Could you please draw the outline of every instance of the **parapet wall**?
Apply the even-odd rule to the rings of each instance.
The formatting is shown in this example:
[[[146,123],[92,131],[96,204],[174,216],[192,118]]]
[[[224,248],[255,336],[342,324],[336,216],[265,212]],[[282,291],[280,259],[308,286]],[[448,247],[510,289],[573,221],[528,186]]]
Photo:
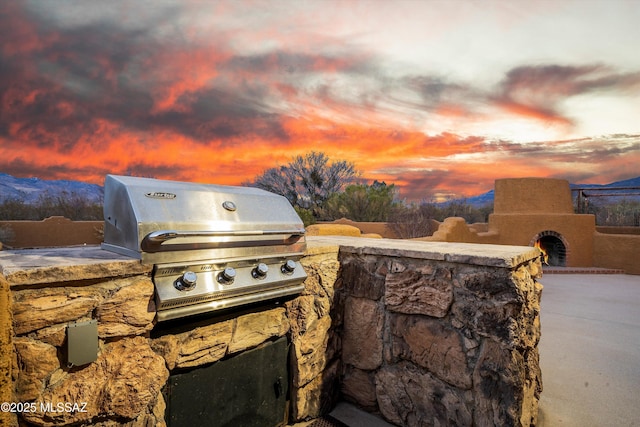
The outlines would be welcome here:
[[[387,222],[362,222],[354,221],[346,218],[342,218],[337,220],[329,222],[320,222],[316,224],[321,227],[328,225],[329,226],[338,224],[339,225],[344,225],[357,228],[362,235],[373,234],[378,235],[384,238],[397,238],[396,233],[391,228]]]
[[[640,264],[639,260],[640,248],[640,235],[631,233],[623,234],[616,234],[596,232],[593,237],[594,247],[594,251],[593,258],[595,267],[623,270],[626,274],[640,274]]]
[[[54,216],[41,221],[0,221],[0,230],[4,230],[0,235],[0,250],[3,242],[7,247],[22,248],[85,245],[96,245],[102,243],[104,221],[73,221],[67,218],[59,216]]]

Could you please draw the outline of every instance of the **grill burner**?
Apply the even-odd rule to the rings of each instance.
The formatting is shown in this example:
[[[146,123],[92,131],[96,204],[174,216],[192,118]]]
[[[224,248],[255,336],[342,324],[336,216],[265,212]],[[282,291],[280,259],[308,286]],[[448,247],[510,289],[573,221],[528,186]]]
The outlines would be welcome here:
[[[300,293],[304,287],[303,282],[307,276],[299,261],[306,248],[303,223],[284,197],[258,189],[167,181],[143,178],[108,175],[105,181],[104,213],[105,219],[103,248],[138,259],[147,264],[154,264],[153,277],[156,290],[157,319],[161,321],[275,299]]]

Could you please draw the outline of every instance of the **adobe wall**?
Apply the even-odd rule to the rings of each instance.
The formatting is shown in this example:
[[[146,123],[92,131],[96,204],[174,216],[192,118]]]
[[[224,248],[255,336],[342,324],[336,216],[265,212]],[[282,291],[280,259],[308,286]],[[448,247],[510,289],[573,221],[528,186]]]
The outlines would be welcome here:
[[[432,236],[415,239],[423,241],[462,242],[469,243],[532,246],[535,237],[546,231],[553,231],[562,236],[565,241],[567,250],[566,267],[589,267],[594,265],[594,243],[595,217],[591,215],[563,214],[562,215],[526,214],[490,214],[487,232],[481,232],[467,224],[463,218],[450,217],[446,219]]]
[[[489,231],[488,225],[480,224],[467,224],[464,218],[456,217],[448,217],[438,227],[432,236],[416,238],[411,240],[426,241],[459,242],[462,243],[500,244],[500,234],[494,231]]]
[[[594,265],[594,249],[595,215],[574,214],[569,183],[565,180],[541,178],[496,179],[495,189],[494,213],[490,214],[486,228],[466,224],[462,218],[447,218],[432,237],[419,240],[468,242],[490,244],[532,246],[537,238],[544,232],[552,232],[560,236],[566,247],[566,267],[589,267]]]
[[[519,213],[532,214],[552,213],[557,214],[570,214],[574,212],[570,189],[568,181],[559,179],[539,178],[519,178],[515,179],[499,179],[495,181],[494,214],[515,214]]]
[[[358,228],[362,234],[376,234],[384,238],[397,238],[396,234],[393,231],[386,222],[360,222],[354,221],[346,218],[342,218],[337,220],[329,222],[318,222],[319,225],[330,224],[337,224],[346,225]]]
[[[596,232],[594,235],[594,266],[599,267],[624,270],[628,274],[640,274],[640,235],[634,234],[608,234]]]
[[[596,231],[600,233],[607,234],[615,234],[636,235],[640,235],[640,227],[636,226],[596,226]]]
[[[11,229],[12,235],[9,241],[2,242],[8,247],[21,248],[64,246],[83,245],[93,245],[100,244],[103,239],[102,231],[104,223],[103,221],[73,221],[64,217],[58,216],[54,216],[41,221],[0,221],[0,226],[4,229]]]
[[[306,236],[342,236],[361,237],[362,233],[360,229],[351,225],[335,223],[325,223],[321,224],[316,224],[310,225],[306,227]]]

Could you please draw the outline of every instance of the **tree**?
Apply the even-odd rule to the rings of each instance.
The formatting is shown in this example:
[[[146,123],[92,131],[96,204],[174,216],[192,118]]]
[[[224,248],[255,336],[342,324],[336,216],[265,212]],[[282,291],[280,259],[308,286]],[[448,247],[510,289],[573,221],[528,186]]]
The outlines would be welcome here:
[[[417,205],[413,204],[408,206],[400,205],[395,208],[389,218],[389,226],[397,236],[402,239],[406,239],[429,236],[435,231],[434,226],[435,217],[437,216],[437,207],[433,204],[423,204]]]
[[[294,207],[310,210],[316,217],[324,203],[331,195],[340,191],[359,174],[356,170],[354,164],[346,161],[337,161],[330,163],[329,158],[326,154],[314,151],[302,156],[295,157],[289,164],[269,169],[246,185],[259,188],[282,195],[287,198]]]
[[[334,193],[326,202],[322,211],[323,219],[330,220],[338,219],[344,217],[354,221],[383,222],[387,220],[392,211],[399,203],[395,201],[396,191],[394,184],[388,185],[384,182],[374,181],[372,185],[362,184],[348,185],[343,193]]]

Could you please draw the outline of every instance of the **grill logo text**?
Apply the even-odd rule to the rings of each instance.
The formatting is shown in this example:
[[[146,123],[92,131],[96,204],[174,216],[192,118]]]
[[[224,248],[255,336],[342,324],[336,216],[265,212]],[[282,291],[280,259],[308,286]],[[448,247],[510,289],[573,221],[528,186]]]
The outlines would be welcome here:
[[[161,199],[175,199],[177,194],[165,192],[151,192],[149,193],[145,193],[145,196],[150,198]]]

